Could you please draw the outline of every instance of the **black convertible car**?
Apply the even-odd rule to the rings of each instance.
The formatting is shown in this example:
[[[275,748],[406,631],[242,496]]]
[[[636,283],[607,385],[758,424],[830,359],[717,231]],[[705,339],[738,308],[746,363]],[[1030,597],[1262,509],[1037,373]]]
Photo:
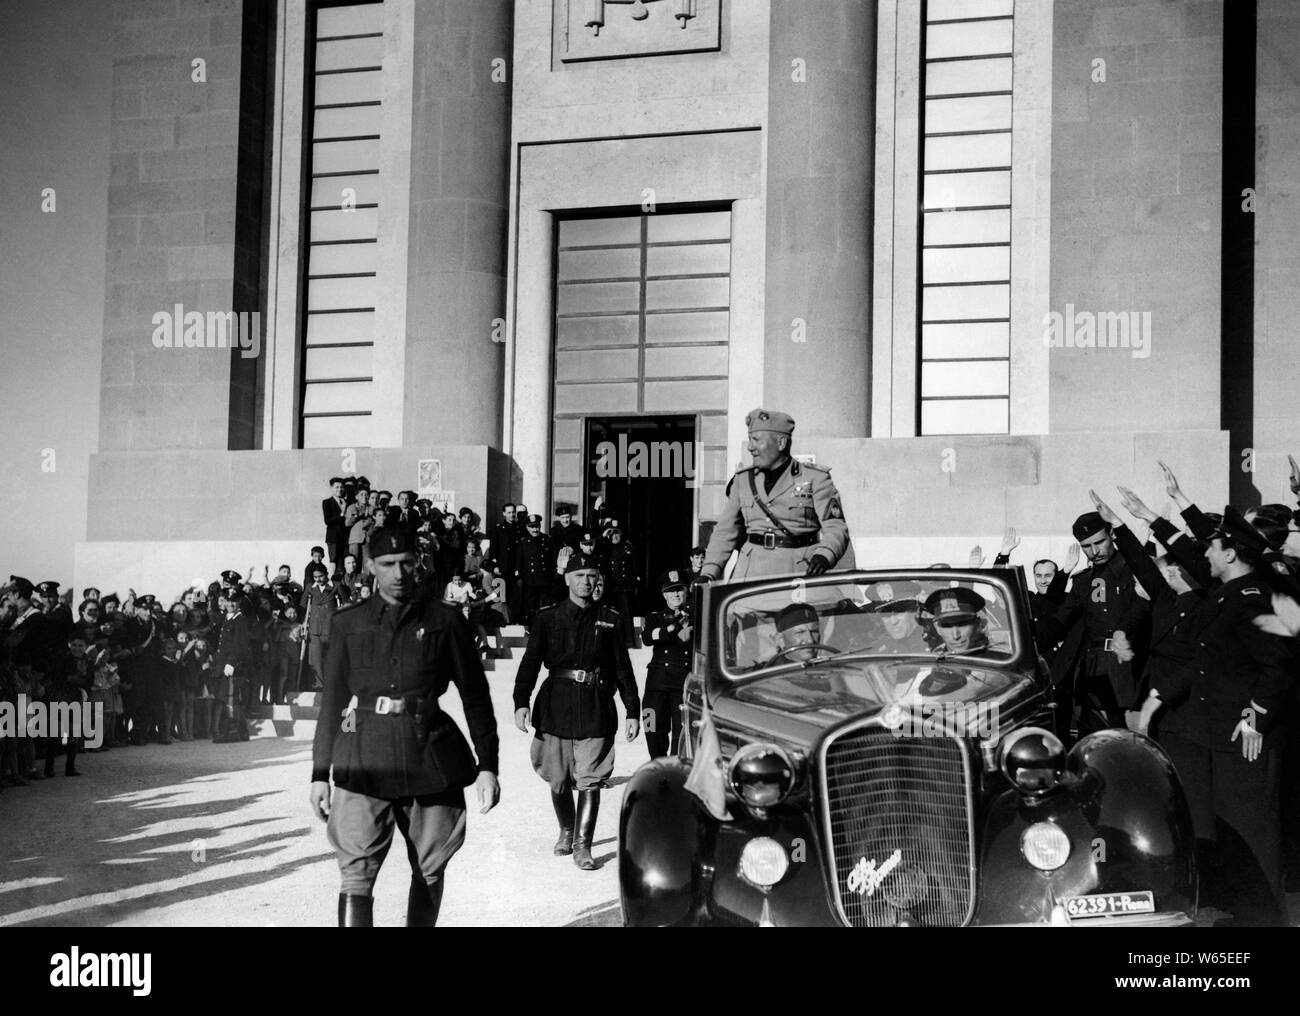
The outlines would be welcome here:
[[[961,926],[966,925],[1174,925],[1191,923],[1198,905],[1194,839],[1184,794],[1168,757],[1151,739],[1117,729],[1086,736],[1067,751],[1055,731],[1048,674],[1034,646],[1024,579],[1018,570],[945,570],[833,573],[813,579],[771,579],[701,588],[696,595],[695,657],[684,696],[687,726],[681,756],[650,761],[626,786],[619,826],[619,875],[623,922],[632,926],[733,925]]]

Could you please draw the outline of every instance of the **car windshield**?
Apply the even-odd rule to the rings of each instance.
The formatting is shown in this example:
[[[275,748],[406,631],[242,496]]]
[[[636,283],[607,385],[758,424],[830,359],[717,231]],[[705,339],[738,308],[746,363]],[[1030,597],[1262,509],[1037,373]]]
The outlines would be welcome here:
[[[723,669],[730,677],[744,677],[759,671],[796,664],[809,666],[843,655],[883,658],[918,657],[936,660],[960,657],[993,665],[1011,660],[1020,652],[1017,635],[1011,627],[1005,585],[938,575],[919,579],[859,576],[856,580],[792,580],[786,587],[741,594],[728,602],[722,615]]]

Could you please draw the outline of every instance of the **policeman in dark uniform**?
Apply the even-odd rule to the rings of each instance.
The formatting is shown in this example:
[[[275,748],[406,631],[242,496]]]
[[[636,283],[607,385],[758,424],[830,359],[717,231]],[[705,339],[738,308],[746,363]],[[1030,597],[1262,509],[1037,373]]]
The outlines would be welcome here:
[[[977,655],[988,649],[987,622],[983,615],[986,602],[980,594],[971,589],[961,586],[933,591],[927,598],[924,609],[942,642],[937,651],[946,654]]]
[[[874,605],[874,612],[880,620],[883,630],[883,636],[873,648],[874,652],[889,654],[927,654],[931,649],[919,620],[921,586],[912,582],[894,583],[887,591],[890,597]]]
[[[685,572],[673,569],[661,578],[660,587],[665,607],[648,615],[645,620],[645,643],[653,647],[653,654],[648,666],[642,712],[643,727],[650,758],[656,758],[678,753],[682,727],[682,696],[684,683],[691,666],[693,620],[686,602],[688,588]]]
[[[221,594],[225,607],[225,615],[220,630],[213,670],[219,690],[217,707],[222,710],[217,725],[219,732],[213,743],[225,743],[250,740],[244,709],[244,690],[251,678],[253,669],[252,634],[248,613],[250,606],[244,594],[229,587]]]
[[[1188,781],[1210,787],[1216,817],[1227,827],[1218,847],[1219,864],[1232,875],[1237,897],[1233,910],[1237,923],[1279,925],[1285,912],[1281,842],[1281,775],[1286,713],[1293,690],[1294,657],[1285,641],[1256,627],[1253,620],[1271,612],[1271,594],[1256,570],[1268,549],[1267,540],[1230,505],[1204,551],[1213,577],[1221,584],[1210,590],[1193,621],[1190,637],[1194,654],[1190,691],[1204,720],[1199,763],[1186,764]]]
[[[59,600],[59,585],[57,581],[48,580],[38,584],[36,588],[45,603],[44,614],[51,646],[57,647],[61,655],[75,624],[70,608]]]
[[[530,626],[536,613],[549,599],[555,565],[555,553],[548,536],[540,531],[542,519],[540,515],[530,515],[527,520],[525,536],[517,543],[515,550],[513,573],[521,591],[522,620],[526,626]]]
[[[440,908],[447,864],[464,842],[466,823],[465,787],[474,784],[482,814],[499,802],[497,731],[488,686],[471,631],[459,610],[431,596],[416,596],[414,539],[405,529],[386,528],[373,538],[368,570],[375,578],[375,595],[340,609],[334,617],[319,721],[314,740],[310,802],[317,816],[328,821],[328,838],[337,855],[341,876],[338,912],[339,926],[372,926],[372,888],[397,828],[405,839],[412,870],[406,926],[434,926]],[[474,745],[473,754],[456,724],[438,705],[450,682],[456,685]],[[332,767],[334,794],[328,784]]]
[[[613,698],[616,688],[624,704],[626,739],[631,742],[639,732],[639,697],[627,650],[619,634],[618,611],[591,598],[600,573],[595,561],[574,553],[565,569],[569,596],[559,604],[538,611],[514,687],[515,721],[520,731],[528,733],[530,716],[535,730],[529,754],[536,773],[549,784],[561,834],[553,852],[557,855],[573,854],[575,864],[584,871],[598,868],[590,853],[598,813],[600,792],[613,770],[617,716]],[[530,712],[529,703],[543,662],[549,671]],[[579,795],[576,811],[572,795],[575,784]]]
[[[733,550],[740,553],[731,577],[733,581],[770,575],[799,574],[818,575],[841,563],[847,568],[853,567],[852,547],[839,495],[827,469],[794,460],[790,451],[794,420],[785,413],[758,408],[747,415],[748,449],[754,465],[735,474],[726,487],[727,501],[709,541],[701,578],[713,581],[720,579]]]
[[[1035,640],[1041,649],[1061,644],[1050,664],[1054,686],[1058,689],[1061,724],[1067,727],[1070,716],[1066,696],[1072,695],[1077,715],[1078,737],[1105,728],[1125,728],[1125,711],[1136,706],[1137,690],[1134,674],[1140,672],[1145,662],[1150,626],[1150,603],[1138,596],[1132,571],[1121,555],[1117,555],[1110,527],[1095,510],[1078,516],[1071,530],[1092,566],[1077,576],[1059,610],[1035,622]],[[1116,653],[1113,635],[1123,630],[1134,657],[1122,662]]]

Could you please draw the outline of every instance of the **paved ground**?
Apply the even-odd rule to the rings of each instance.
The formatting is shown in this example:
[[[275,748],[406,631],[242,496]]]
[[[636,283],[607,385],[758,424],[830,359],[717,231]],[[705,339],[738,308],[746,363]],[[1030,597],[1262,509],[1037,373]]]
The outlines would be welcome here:
[[[0,792],[0,925],[311,926],[335,924],[338,875],[322,824],[308,811],[309,741],[266,738],[229,745],[204,741],[127,748],[82,756],[80,779],[62,777]],[[532,771],[527,758],[528,737],[513,728],[510,690],[516,663],[511,661],[489,676],[500,728],[502,803],[486,816],[471,807],[467,844],[450,865],[441,923],[456,926],[619,924],[614,849],[622,781],[648,758],[643,740],[618,747],[614,789],[604,792],[594,854],[604,865],[596,872],[580,872],[569,859],[550,855],[556,829],[546,787]],[[399,841],[390,854],[376,888],[375,924],[402,925],[410,871]],[[442,702],[460,719],[454,690]]]

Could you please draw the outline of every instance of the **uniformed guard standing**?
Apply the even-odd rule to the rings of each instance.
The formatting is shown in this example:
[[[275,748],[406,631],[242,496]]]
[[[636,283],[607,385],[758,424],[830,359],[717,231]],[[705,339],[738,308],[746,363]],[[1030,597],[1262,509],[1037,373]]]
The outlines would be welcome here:
[[[551,588],[555,565],[555,552],[549,537],[540,531],[541,521],[540,515],[530,515],[526,522],[525,535],[516,545],[512,570],[521,591],[522,622],[530,627],[538,610],[550,601]]]
[[[720,580],[732,551],[740,552],[731,580],[772,575],[796,574],[819,575],[841,563],[846,567],[853,567],[852,549],[839,495],[827,469],[793,460],[790,451],[794,420],[783,412],[757,409],[747,415],[748,449],[754,466],[736,473],[726,487],[727,501],[709,541],[701,579]]]
[[[488,685],[470,630],[460,611],[432,597],[416,597],[414,539],[405,529],[385,528],[374,539],[368,569],[376,578],[376,594],[341,609],[334,617],[320,716],[314,740],[310,802],[317,816],[328,822],[328,839],[336,853],[342,877],[337,914],[340,927],[373,925],[372,889],[397,828],[405,838],[413,875],[408,896],[407,927],[435,925],[441,903],[447,863],[463,844],[466,824],[465,787],[475,784],[481,813],[489,811],[499,801],[497,732]],[[456,724],[437,704],[450,683],[456,684],[477,754],[477,761]],[[331,796],[331,766],[335,788]]]
[[[1137,686],[1135,676],[1145,664],[1150,631],[1150,604],[1138,596],[1132,570],[1115,549],[1111,528],[1095,510],[1077,517],[1071,531],[1091,563],[1090,569],[1078,575],[1058,611],[1035,622],[1036,645],[1046,649],[1061,643],[1051,663],[1053,685],[1057,690],[1061,733],[1069,733],[1071,706],[1077,714],[1077,733],[1080,738],[1100,729],[1125,727],[1125,711],[1137,707]],[[1120,661],[1113,635],[1122,630],[1134,657]]]
[[[653,654],[647,670],[642,716],[647,746],[651,759],[678,753],[682,728],[682,703],[683,687],[691,665],[693,622],[686,600],[688,586],[685,573],[674,569],[662,576],[660,587],[666,609],[652,612],[645,620],[645,642],[653,647]]]
[[[639,732],[639,697],[627,650],[619,633],[618,611],[591,600],[600,573],[594,560],[577,553],[570,557],[565,576],[570,595],[564,601],[538,612],[516,679],[514,697],[516,726],[528,734],[530,716],[535,730],[529,754],[536,773],[549,784],[561,833],[552,853],[562,855],[572,854],[578,868],[589,871],[598,867],[590,854],[598,812],[600,791],[613,771],[617,716],[613,698],[616,687],[625,708],[627,741],[633,741]],[[543,662],[549,671],[530,712],[529,703]],[[579,795],[576,810],[572,795],[575,784]]]

